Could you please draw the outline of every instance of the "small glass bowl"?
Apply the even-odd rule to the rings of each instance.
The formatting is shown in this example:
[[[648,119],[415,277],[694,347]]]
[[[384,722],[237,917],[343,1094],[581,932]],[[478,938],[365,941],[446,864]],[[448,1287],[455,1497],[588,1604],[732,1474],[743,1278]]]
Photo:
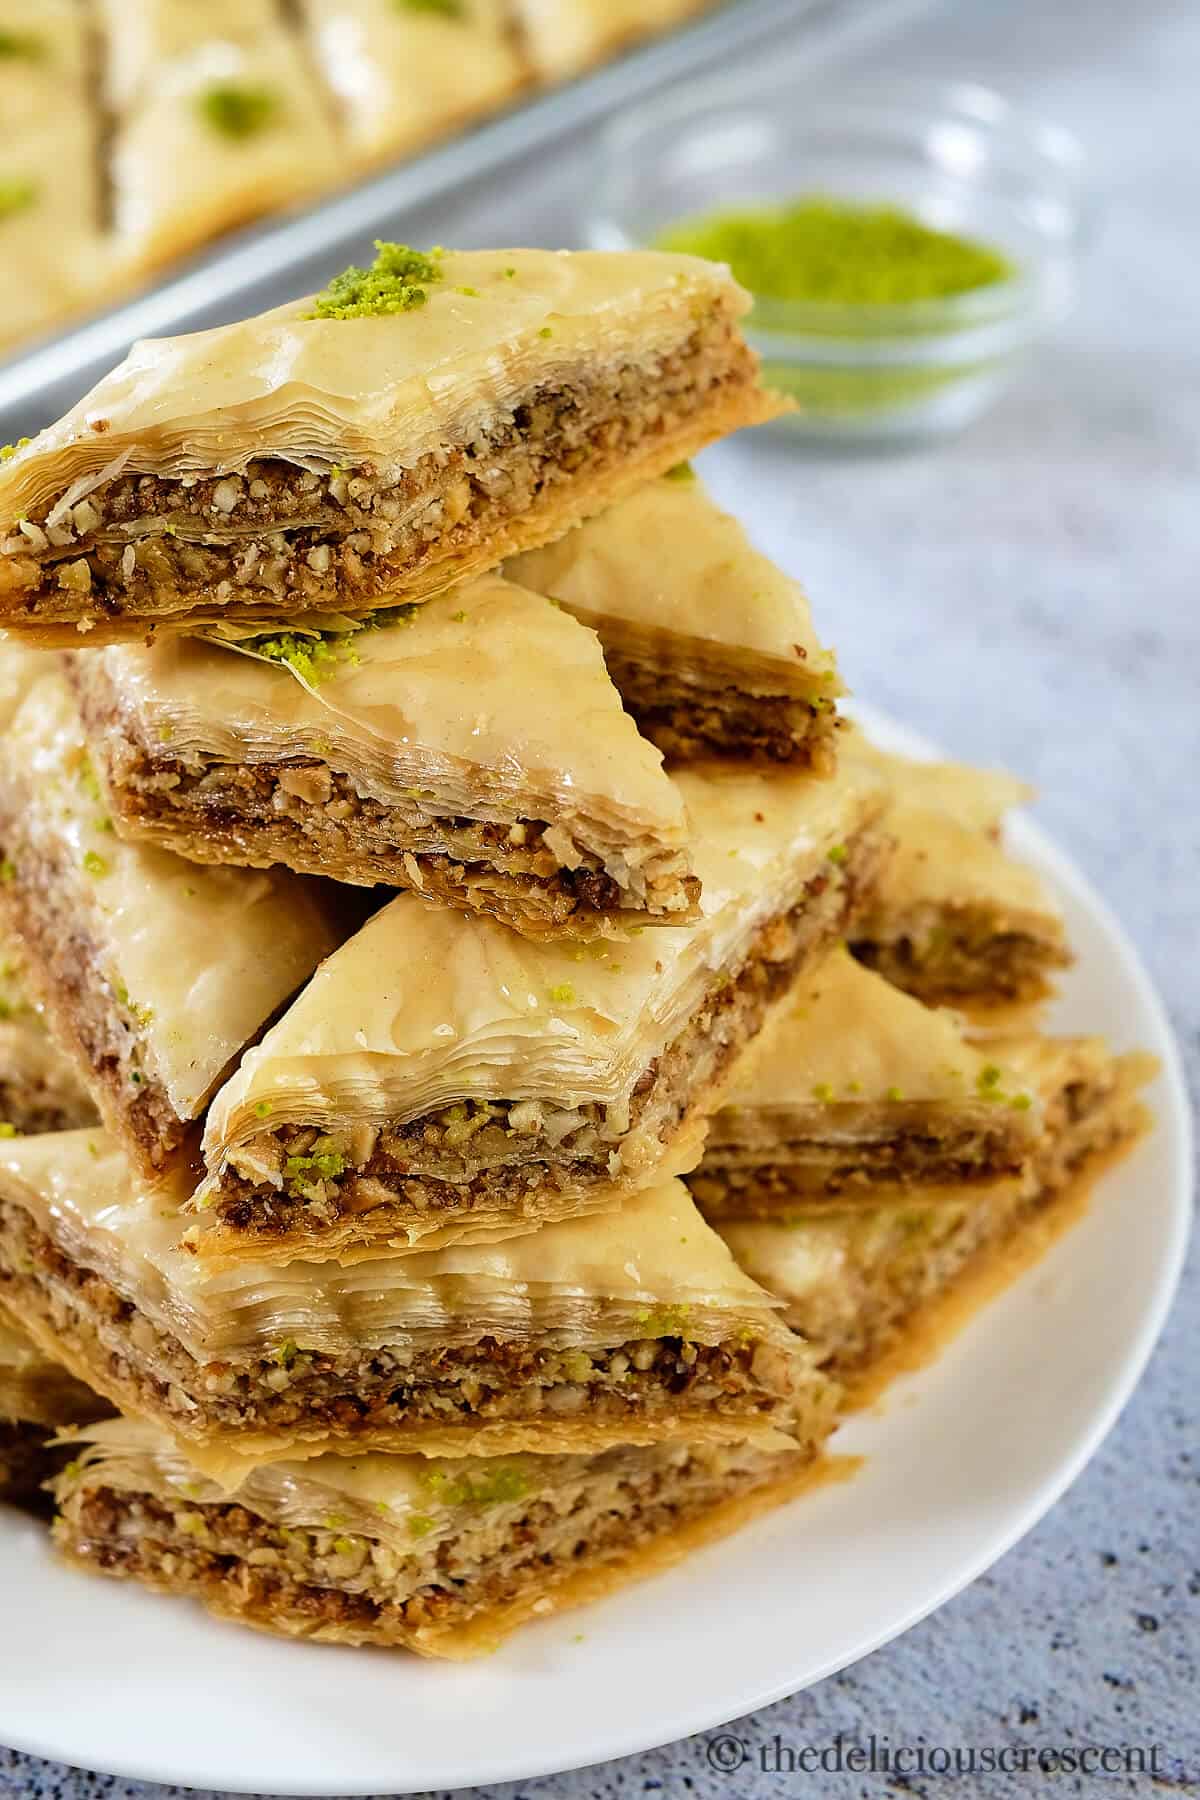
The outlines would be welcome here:
[[[748,335],[763,359],[767,383],[795,398],[799,409],[778,421],[793,436],[862,442],[930,436],[959,428],[978,415],[1008,383],[1023,352],[1071,307],[1086,211],[1082,151],[1069,132],[1029,121],[1000,96],[983,87],[881,78],[850,81],[819,91],[793,75],[681,91],[618,118],[604,136],[597,209],[587,231],[593,246],[609,249],[651,246],[664,229],[719,209],[780,203],[805,195],[902,206],[930,226],[972,238],[1004,253],[1016,272],[1010,279],[946,298],[896,304],[830,304],[756,298]]]

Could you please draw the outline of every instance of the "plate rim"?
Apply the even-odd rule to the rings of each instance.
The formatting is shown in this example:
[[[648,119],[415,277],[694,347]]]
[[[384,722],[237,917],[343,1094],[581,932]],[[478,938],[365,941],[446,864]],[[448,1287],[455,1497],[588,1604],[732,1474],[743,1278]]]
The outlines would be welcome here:
[[[711,1700],[677,1708],[648,1732],[645,1723],[617,1731],[596,1727],[580,1740],[580,1754],[564,1761],[562,1749],[540,1756],[535,1746],[472,1762],[454,1762],[414,1780],[392,1776],[381,1790],[378,1781],[342,1787],[326,1777],[264,1790],[260,1780],[243,1787],[230,1783],[227,1770],[185,1769],[134,1756],[110,1759],[94,1771],[122,1779],[238,1794],[271,1793],[303,1800],[319,1796],[348,1800],[385,1791],[394,1795],[483,1786],[577,1771],[646,1752],[710,1731],[816,1685],[894,1641],[961,1593],[1026,1536],[1064,1496],[1108,1437],[1141,1381],[1176,1298],[1190,1238],[1194,1158],[1193,1121],[1178,1041],[1164,1004],[1135,942],[1086,874],[1034,818],[1019,812],[1005,826],[1009,842],[1047,873],[1052,885],[1082,906],[1121,954],[1123,966],[1156,1030],[1161,1086],[1155,1123],[1168,1148],[1171,1169],[1169,1213],[1164,1203],[1163,1224],[1168,1227],[1156,1284],[1108,1391],[1052,1475],[1003,1528],[963,1560],[931,1591],[845,1654],[837,1654],[796,1680],[794,1672],[738,1690],[714,1712]],[[924,761],[945,755],[924,737],[871,707],[858,703],[847,710],[890,748]],[[87,1772],[94,1769],[35,1734],[8,1739],[9,1725],[3,1725],[9,1749]]]

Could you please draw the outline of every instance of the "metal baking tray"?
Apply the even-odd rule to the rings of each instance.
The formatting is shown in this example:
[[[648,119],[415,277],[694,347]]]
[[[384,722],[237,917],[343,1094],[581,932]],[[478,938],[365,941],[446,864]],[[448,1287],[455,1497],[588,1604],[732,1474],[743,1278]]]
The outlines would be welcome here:
[[[299,213],[287,213],[220,240],[155,286],[49,341],[43,341],[0,366],[0,434],[7,442],[36,431],[66,410],[123,356],[134,339],[198,329],[244,317],[322,285],[336,268],[363,258],[375,236],[404,238],[403,217],[452,191],[494,174],[501,166],[591,124],[653,89],[683,80],[715,64],[760,48],[774,35],[799,71],[926,7],[930,0],[725,0],[718,10],[562,86],[532,98],[448,141]]]

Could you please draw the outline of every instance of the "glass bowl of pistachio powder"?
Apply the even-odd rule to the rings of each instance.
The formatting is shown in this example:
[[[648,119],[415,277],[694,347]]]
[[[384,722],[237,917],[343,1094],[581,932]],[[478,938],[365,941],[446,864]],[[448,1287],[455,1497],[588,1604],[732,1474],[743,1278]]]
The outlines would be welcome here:
[[[599,248],[651,247],[689,252],[726,262],[755,299],[748,329],[770,384],[796,402],[773,428],[804,438],[866,443],[912,440],[962,428],[1003,391],[1025,354],[1070,308],[1087,213],[1082,151],[1068,132],[1028,119],[997,93],[970,83],[939,84],[880,78],[819,84],[786,72],[678,91],[618,119],[606,134],[591,241]]]

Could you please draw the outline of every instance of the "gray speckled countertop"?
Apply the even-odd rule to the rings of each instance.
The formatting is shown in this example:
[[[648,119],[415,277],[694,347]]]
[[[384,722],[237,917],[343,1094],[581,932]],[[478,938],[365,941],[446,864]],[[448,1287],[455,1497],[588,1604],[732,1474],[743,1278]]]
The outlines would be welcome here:
[[[846,459],[785,455],[766,438],[711,452],[705,470],[774,554],[803,576],[855,689],[964,757],[1011,764],[1039,786],[1039,816],[1103,891],[1134,935],[1167,999],[1195,1081],[1200,1045],[1200,959],[1196,958],[1200,855],[1200,610],[1195,599],[1200,546],[1200,139],[1195,122],[1200,10],[1181,0],[956,0],[875,58],[901,67],[978,76],[1076,129],[1090,149],[1104,213],[1077,316],[996,410],[961,439],[932,450]],[[1179,1304],[1139,1391],[1095,1461],[1043,1523],[986,1576],[923,1624],[845,1673],[734,1726],[753,1746],[774,1736],[826,1746],[841,1732],[933,1743],[1160,1742],[1160,1777],[1060,1777],[1062,1791],[1199,1789],[1200,1436],[1196,1390],[1197,1273],[1194,1252]],[[656,1792],[757,1800],[806,1787],[834,1800],[893,1792],[930,1793],[951,1783],[857,1775],[714,1777],[695,1739],[612,1765],[492,1790],[498,1800],[608,1800]],[[500,178],[410,232],[415,242],[578,241],[575,202],[587,190],[583,152]],[[79,1773],[0,1750],[0,1794],[43,1800],[147,1800],[164,1791]],[[956,1780],[953,1791],[993,1797],[1036,1790],[1037,1774]]]

